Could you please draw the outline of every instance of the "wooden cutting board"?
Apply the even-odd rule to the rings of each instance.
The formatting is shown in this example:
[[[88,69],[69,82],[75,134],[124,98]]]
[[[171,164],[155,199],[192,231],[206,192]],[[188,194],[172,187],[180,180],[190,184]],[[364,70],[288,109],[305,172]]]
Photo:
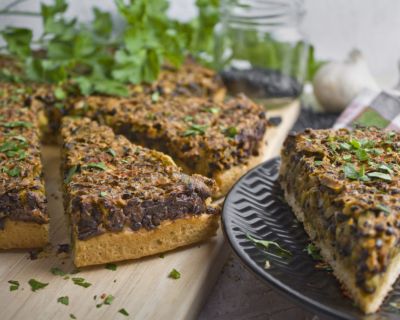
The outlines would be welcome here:
[[[59,148],[51,146],[43,146],[43,153],[46,184],[48,189],[49,211],[51,218],[51,240],[52,248],[39,255],[39,259],[31,260],[27,252],[7,251],[0,252],[0,320],[30,319],[71,319],[73,314],[77,319],[189,319],[195,318],[214,284],[229,253],[229,249],[220,230],[217,237],[205,243],[167,253],[163,257],[155,256],[135,261],[119,263],[115,272],[102,266],[81,269],[77,274],[69,275],[70,279],[50,273],[51,268],[57,267],[69,274],[76,271],[69,256],[56,255],[57,244],[68,243],[68,227],[63,213],[61,187],[59,171]],[[266,158],[278,155],[282,143],[288,132],[297,118],[300,104],[296,101],[285,107],[270,111],[268,116],[282,116],[282,123],[277,127],[268,129],[268,146]],[[32,278],[49,285],[33,293],[28,282]],[[71,277],[80,277],[92,284],[87,289],[73,283]],[[95,306],[102,303],[101,295],[111,295],[115,297],[110,305]],[[10,291],[8,280],[17,280],[21,284],[18,290]],[[172,269],[178,270],[182,276],[177,281],[167,276]],[[69,306],[57,302],[58,297],[69,296]],[[118,312],[123,308],[129,313],[129,318]]]

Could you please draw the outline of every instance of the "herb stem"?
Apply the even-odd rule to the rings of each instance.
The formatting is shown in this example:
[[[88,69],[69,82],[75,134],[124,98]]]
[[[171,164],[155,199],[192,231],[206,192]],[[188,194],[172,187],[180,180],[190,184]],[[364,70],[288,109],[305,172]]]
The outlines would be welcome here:
[[[4,10],[0,10],[0,15],[5,15],[22,16],[28,16],[37,17],[41,17],[41,14],[37,12],[27,11],[16,11]]]

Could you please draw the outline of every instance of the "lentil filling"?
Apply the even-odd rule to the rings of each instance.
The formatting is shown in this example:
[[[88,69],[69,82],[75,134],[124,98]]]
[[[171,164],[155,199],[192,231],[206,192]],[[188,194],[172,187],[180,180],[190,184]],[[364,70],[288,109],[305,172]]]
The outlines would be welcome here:
[[[192,215],[207,214],[219,214],[220,208],[210,205],[210,197],[215,186],[213,181],[198,175],[189,176],[181,172],[180,168],[173,164],[170,158],[158,152],[132,144],[124,137],[120,135],[115,135],[109,127],[103,126],[86,118],[80,119],[64,118],[62,130],[63,145],[62,154],[66,208],[71,218],[73,227],[80,241],[110,231],[122,231],[125,227],[135,231],[141,228],[152,229],[159,225],[163,220],[172,220]]]

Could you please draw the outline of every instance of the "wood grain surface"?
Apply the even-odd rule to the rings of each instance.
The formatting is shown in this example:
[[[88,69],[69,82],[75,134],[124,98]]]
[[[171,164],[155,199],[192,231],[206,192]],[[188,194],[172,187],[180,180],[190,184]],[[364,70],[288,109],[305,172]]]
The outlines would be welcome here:
[[[0,320],[17,319],[71,319],[72,315],[78,319],[191,319],[195,318],[219,275],[220,271],[230,252],[220,230],[217,236],[208,242],[166,253],[163,257],[157,256],[117,264],[117,269],[113,271],[101,266],[80,269],[78,273],[68,255],[56,254],[58,245],[69,243],[68,224],[63,213],[61,187],[59,168],[59,148],[52,146],[43,146],[43,152],[49,211],[51,218],[51,246],[35,260],[30,260],[28,252],[14,251],[0,251]],[[282,143],[297,117],[299,110],[298,101],[285,107],[270,111],[269,116],[282,116],[282,123],[277,127],[269,128],[266,158],[278,155]],[[30,278],[49,284],[44,288],[32,293],[29,283]],[[87,288],[74,284],[72,277],[83,278],[92,285]],[[56,266],[67,273],[69,278],[52,274],[50,270]],[[10,291],[8,280],[16,280],[21,284],[18,290]],[[167,277],[172,269],[178,270],[182,276],[176,280]],[[57,302],[58,297],[69,297],[69,306]],[[111,295],[115,298],[108,306],[101,297]],[[120,313],[121,308],[129,313],[128,317]]]

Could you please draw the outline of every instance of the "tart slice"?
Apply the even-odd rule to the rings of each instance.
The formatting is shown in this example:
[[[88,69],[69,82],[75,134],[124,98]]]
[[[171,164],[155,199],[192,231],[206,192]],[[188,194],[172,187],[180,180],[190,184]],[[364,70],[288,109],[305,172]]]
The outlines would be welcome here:
[[[48,231],[49,219],[46,208],[46,200],[40,154],[40,137],[35,113],[21,105],[18,100],[18,92],[11,96],[2,91],[0,101],[0,249],[33,248],[42,247],[48,243]]]
[[[214,235],[218,227],[220,208],[211,205],[211,197],[214,186],[214,181],[198,175],[190,176],[182,173],[179,167],[175,165],[171,158],[161,153],[132,144],[124,137],[113,133],[112,129],[98,124],[86,118],[80,119],[64,118],[61,132],[63,140],[62,172],[64,172],[64,196],[65,208],[71,219],[75,263],[77,267],[143,257],[205,240]]]
[[[366,313],[373,313],[377,310],[400,273],[400,159],[399,155],[400,135],[394,132],[387,132],[371,128],[350,132],[346,129],[334,130],[307,130],[302,134],[288,136],[283,148],[280,180],[286,199],[297,217],[304,225],[306,232],[319,248],[324,259],[332,266],[334,274],[358,306]]]
[[[189,98],[185,97],[165,98],[156,101],[147,95],[133,99],[127,99],[92,97],[85,98],[75,105],[74,111],[77,115],[84,114],[113,128],[116,133],[124,135],[133,142],[165,153],[172,157],[177,164],[183,168],[186,173],[197,173],[216,180],[219,190],[215,197],[223,196],[241,175],[249,169],[262,161],[266,143],[265,139],[267,123],[266,115],[262,107],[256,104],[244,96],[240,96],[225,103],[217,103],[204,98]]]

